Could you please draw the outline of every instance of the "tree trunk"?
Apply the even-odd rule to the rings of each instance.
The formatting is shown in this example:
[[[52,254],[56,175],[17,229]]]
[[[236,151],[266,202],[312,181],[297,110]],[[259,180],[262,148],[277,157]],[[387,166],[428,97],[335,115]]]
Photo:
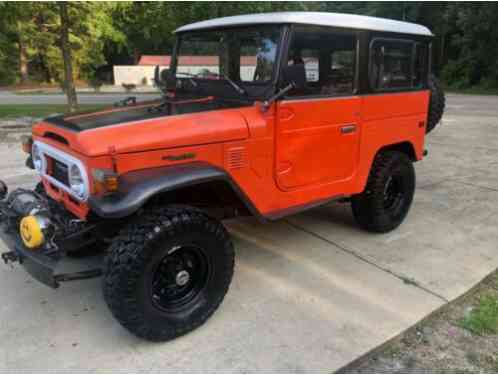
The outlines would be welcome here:
[[[77,105],[77,98],[73,78],[71,48],[69,42],[69,27],[68,6],[68,2],[58,2],[61,22],[61,49],[63,57],[64,67],[64,80],[63,84],[65,93],[66,93],[69,110],[71,112],[75,112]]]
[[[50,71],[47,65],[46,60],[43,53],[39,53],[38,56],[40,63],[41,70],[43,71],[45,79],[45,82],[50,83],[52,82],[52,79]]]
[[[133,51],[134,65],[138,65],[139,61],[141,56],[140,51],[138,48],[134,48]]]
[[[19,40],[18,44],[19,48],[19,63],[20,77],[21,83],[25,83],[28,79],[28,64],[27,57],[26,46],[22,40],[22,36],[19,36]]]

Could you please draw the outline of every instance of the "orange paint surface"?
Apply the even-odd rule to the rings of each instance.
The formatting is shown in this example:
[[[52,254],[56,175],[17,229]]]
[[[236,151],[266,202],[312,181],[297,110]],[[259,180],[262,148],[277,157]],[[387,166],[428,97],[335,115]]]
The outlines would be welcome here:
[[[165,117],[76,132],[42,122],[33,128],[34,139],[50,144],[78,158],[87,166],[91,189],[94,194],[92,175],[93,168],[113,168],[110,147],[114,150],[114,160],[119,174],[135,170],[196,161],[204,161],[225,170],[238,185],[262,215],[269,216],[280,211],[335,197],[357,194],[363,190],[375,155],[383,147],[408,141],[414,148],[418,160],[423,154],[429,95],[429,91],[332,98],[286,100],[276,103],[265,113],[258,102],[255,106]],[[76,204],[65,193],[57,192],[44,181],[48,193],[82,219],[89,213],[86,204]],[[56,133],[67,139],[69,147],[45,137],[46,132]],[[166,156],[194,153],[195,159],[171,161]]]

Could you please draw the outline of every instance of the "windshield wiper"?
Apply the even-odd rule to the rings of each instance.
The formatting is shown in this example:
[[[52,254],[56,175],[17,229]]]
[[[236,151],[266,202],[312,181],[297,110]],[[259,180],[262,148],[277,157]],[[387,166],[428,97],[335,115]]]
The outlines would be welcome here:
[[[177,72],[176,75],[181,74],[185,75],[194,87],[196,88],[198,87],[198,83],[194,80],[191,78],[197,78],[197,75],[189,73],[183,72]]]
[[[222,74],[224,75],[217,75],[220,77],[224,79],[241,95],[247,96],[247,93],[242,87],[238,85],[231,79],[226,75]]]
[[[225,74],[221,74],[214,72],[209,72],[209,73],[225,80],[233,87],[235,91],[241,95],[247,96],[247,92],[239,85],[231,79]],[[199,78],[199,75],[197,74],[188,73],[184,72],[178,72],[175,74],[182,74],[188,77],[189,81],[193,83],[194,87],[198,87],[198,83],[193,80],[192,78]]]

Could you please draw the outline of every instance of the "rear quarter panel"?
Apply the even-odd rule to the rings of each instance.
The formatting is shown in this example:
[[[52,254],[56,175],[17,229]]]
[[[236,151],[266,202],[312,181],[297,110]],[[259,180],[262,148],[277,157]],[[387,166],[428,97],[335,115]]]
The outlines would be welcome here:
[[[425,132],[430,91],[423,91],[396,93],[385,93],[362,96],[362,122],[360,142],[358,172],[354,189],[351,193],[358,193],[364,190],[374,158],[378,151],[384,147],[404,142],[410,142],[414,148],[417,160],[422,159],[424,150]]]

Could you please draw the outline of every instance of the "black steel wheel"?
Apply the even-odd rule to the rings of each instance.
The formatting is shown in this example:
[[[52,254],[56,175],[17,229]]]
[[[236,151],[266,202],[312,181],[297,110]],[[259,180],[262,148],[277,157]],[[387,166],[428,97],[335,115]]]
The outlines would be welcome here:
[[[229,287],[232,278],[234,265],[234,255],[233,246],[227,232],[220,222],[193,208],[181,206],[169,206],[167,207],[148,210],[122,231],[110,247],[105,262],[103,286],[104,297],[113,315],[126,328],[137,336],[153,341],[166,341],[184,334],[200,326],[211,316],[221,303]]]
[[[384,233],[392,230],[399,226],[405,218],[411,206],[414,194],[415,186],[415,173],[412,162],[406,154],[395,151],[387,151],[377,155],[372,167],[366,187],[363,193],[352,197],[351,203],[354,217],[358,224],[365,229],[374,232]]]
[[[399,215],[400,212],[403,207],[405,196],[404,185],[402,180],[403,176],[400,174],[389,176],[385,184],[384,189],[384,209],[391,212],[395,216]]]
[[[182,307],[192,301],[203,289],[207,284],[208,279],[212,267],[209,263],[209,259],[204,253],[204,249],[197,246],[188,245],[186,246],[175,246],[159,261],[154,270],[150,284],[151,299],[158,308],[167,311],[173,311]]]

